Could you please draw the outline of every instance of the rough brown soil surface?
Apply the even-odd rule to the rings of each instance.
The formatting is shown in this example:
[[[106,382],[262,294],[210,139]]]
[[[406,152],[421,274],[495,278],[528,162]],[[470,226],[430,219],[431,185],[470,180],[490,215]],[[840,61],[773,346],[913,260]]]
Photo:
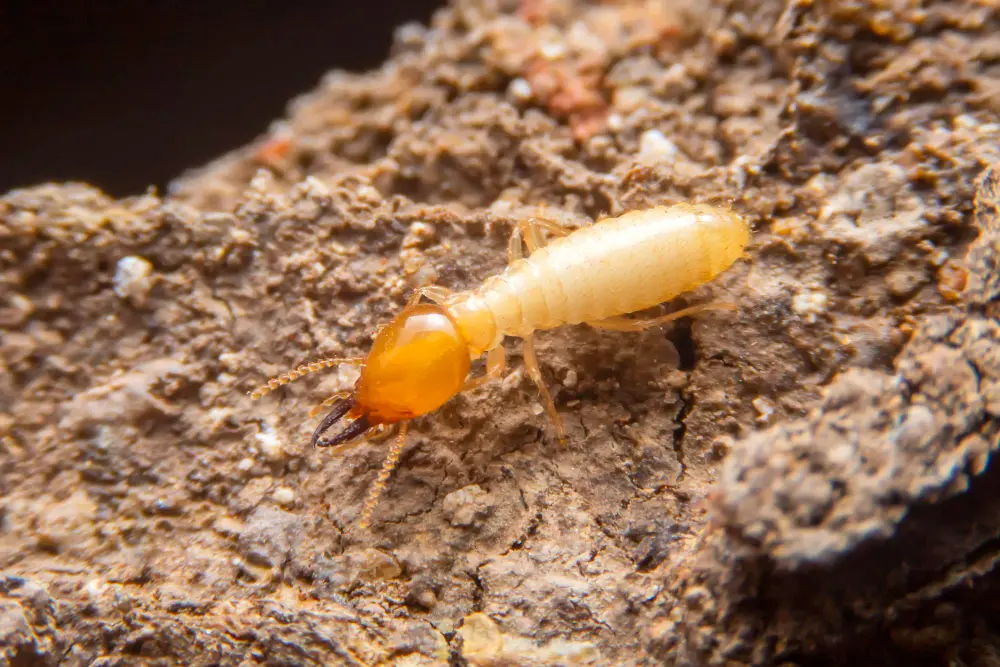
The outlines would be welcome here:
[[[992,2],[654,1],[457,1],[426,27],[404,27],[384,68],[361,76],[331,74],[259,142],[177,181],[168,194],[113,201],[86,184],[44,185],[0,198],[0,495],[0,663],[15,665],[466,665],[827,665],[1000,665],[1000,473],[988,465],[1000,430],[999,188],[1000,24]],[[398,470],[368,532],[355,523],[387,445],[374,443],[335,457],[309,447],[312,407],[351,378],[332,372],[303,379],[254,404],[244,393],[271,375],[317,357],[365,353],[372,332],[422,283],[468,288],[503,267],[511,223],[540,209],[572,226],[635,208],[690,200],[733,206],[756,226],[748,259],[677,305],[718,298],[741,306],[636,336],[569,327],[539,336],[543,367],[570,435],[560,448],[515,352],[509,376],[415,422]]]

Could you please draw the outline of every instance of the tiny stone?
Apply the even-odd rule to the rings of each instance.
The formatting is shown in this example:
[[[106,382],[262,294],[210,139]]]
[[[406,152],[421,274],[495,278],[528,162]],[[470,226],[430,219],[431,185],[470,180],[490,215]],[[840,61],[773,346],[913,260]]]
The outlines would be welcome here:
[[[262,430],[254,435],[261,453],[264,458],[270,461],[276,461],[282,459],[285,454],[280,440],[274,430],[269,427],[265,424],[262,424]]]
[[[406,235],[403,240],[402,245],[404,249],[417,247],[425,244],[425,243],[434,239],[436,235],[436,229],[433,225],[422,222],[416,222],[411,224]]]
[[[563,381],[563,385],[568,388],[571,388],[576,386],[578,382],[578,373],[573,369],[569,369],[566,374]]]
[[[314,176],[310,175],[304,180],[305,192],[308,195],[316,198],[329,197],[331,194],[330,190],[324,183]]]
[[[152,287],[150,279],[153,269],[152,264],[146,259],[136,256],[127,256],[118,261],[113,281],[113,290],[119,298],[131,300],[135,305],[143,305]]]
[[[85,586],[85,591],[90,598],[97,599],[104,590],[106,588],[99,579],[90,579]]]
[[[546,60],[555,61],[565,56],[567,51],[565,44],[557,42],[545,42],[540,49],[540,53]]]
[[[214,530],[223,535],[231,537],[238,537],[243,529],[243,523],[239,520],[224,516],[216,519],[213,525]]]
[[[508,395],[517,389],[520,385],[523,378],[523,372],[521,368],[517,368],[504,378],[501,382],[501,391],[504,396]]]
[[[279,504],[285,506],[289,506],[293,504],[295,499],[295,495],[293,490],[287,487],[279,487],[272,494],[273,499]]]
[[[889,290],[892,295],[897,298],[907,298],[913,295],[925,283],[927,279],[923,271],[909,267],[901,267],[889,273],[886,278],[886,282]]]
[[[415,601],[422,607],[429,610],[433,608],[437,601],[437,597],[433,590],[427,588],[420,591],[415,597]]]
[[[678,147],[660,131],[655,129],[644,132],[640,138],[640,148],[639,152],[641,157],[658,160],[672,160],[676,158],[678,153]]]
[[[242,458],[237,464],[237,469],[242,472],[247,472],[253,467],[254,463],[252,459],[248,458]]]
[[[240,355],[229,352],[224,352],[219,355],[218,360],[227,371],[233,372],[239,370],[239,363]]]
[[[816,316],[826,311],[828,303],[828,298],[825,293],[817,291],[802,291],[795,295],[793,299],[793,310],[801,316],[804,316],[807,321],[811,323],[816,321]]]
[[[768,422],[775,412],[775,406],[770,400],[763,396],[759,396],[752,400],[752,405],[758,413],[757,420],[764,423]]]
[[[507,92],[509,96],[516,102],[525,103],[531,101],[534,96],[534,92],[529,82],[521,77],[515,79],[509,84]]]

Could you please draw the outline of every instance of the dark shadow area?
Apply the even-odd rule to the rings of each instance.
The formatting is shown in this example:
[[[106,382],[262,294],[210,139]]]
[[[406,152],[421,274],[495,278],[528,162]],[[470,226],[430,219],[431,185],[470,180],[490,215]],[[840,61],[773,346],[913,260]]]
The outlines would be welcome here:
[[[13,1],[0,6],[0,191],[48,181],[76,180],[89,182],[116,196],[140,193],[150,185],[163,186],[186,169],[200,165],[253,139],[266,130],[270,121],[282,116],[288,100],[314,87],[324,73],[332,69],[360,71],[378,67],[388,55],[394,30],[410,20],[425,23],[443,0],[393,0],[310,2],[153,3],[116,1],[95,3]]]

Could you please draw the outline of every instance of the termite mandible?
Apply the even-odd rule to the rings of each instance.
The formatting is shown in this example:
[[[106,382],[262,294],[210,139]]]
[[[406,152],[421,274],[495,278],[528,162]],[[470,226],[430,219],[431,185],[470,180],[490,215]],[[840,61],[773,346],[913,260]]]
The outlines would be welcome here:
[[[542,377],[534,347],[533,332],[582,322],[601,329],[635,332],[709,309],[734,309],[733,304],[717,302],[697,305],[657,317],[638,319],[623,317],[668,301],[715,278],[743,256],[751,228],[741,216],[731,210],[707,205],[678,204],[628,212],[572,231],[543,217],[523,220],[517,223],[509,241],[507,269],[471,290],[454,293],[439,285],[418,288],[400,313],[377,333],[367,357],[326,359],[307,364],[270,380],[249,394],[254,400],[310,372],[346,364],[360,367],[360,376],[351,390],[339,392],[322,403],[318,409],[333,406],[311,437],[314,447],[338,447],[338,451],[387,433],[397,423],[400,430],[366,499],[358,524],[366,529],[388,480],[399,460],[409,420],[436,410],[455,395],[501,377],[507,362],[502,340],[508,336],[522,338],[525,367],[538,389],[561,442],[566,442],[562,422]],[[486,354],[486,373],[478,377],[468,378],[471,361]],[[331,438],[323,435],[344,418],[347,426]],[[522,244],[527,246],[531,255],[524,258]]]

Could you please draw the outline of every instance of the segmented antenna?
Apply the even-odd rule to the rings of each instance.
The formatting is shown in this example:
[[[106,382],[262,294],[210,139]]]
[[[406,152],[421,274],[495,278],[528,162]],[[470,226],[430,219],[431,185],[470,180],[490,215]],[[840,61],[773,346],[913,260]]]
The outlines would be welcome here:
[[[359,527],[366,530],[369,526],[372,515],[377,506],[384,491],[389,477],[398,464],[405,440],[407,431],[407,423],[403,422],[396,438],[392,444],[377,478],[370,489],[359,520]]]
[[[287,384],[305,375],[343,364],[360,365],[364,360],[353,358],[328,358],[302,365],[286,373],[271,379],[248,394],[255,401],[279,387]]]

